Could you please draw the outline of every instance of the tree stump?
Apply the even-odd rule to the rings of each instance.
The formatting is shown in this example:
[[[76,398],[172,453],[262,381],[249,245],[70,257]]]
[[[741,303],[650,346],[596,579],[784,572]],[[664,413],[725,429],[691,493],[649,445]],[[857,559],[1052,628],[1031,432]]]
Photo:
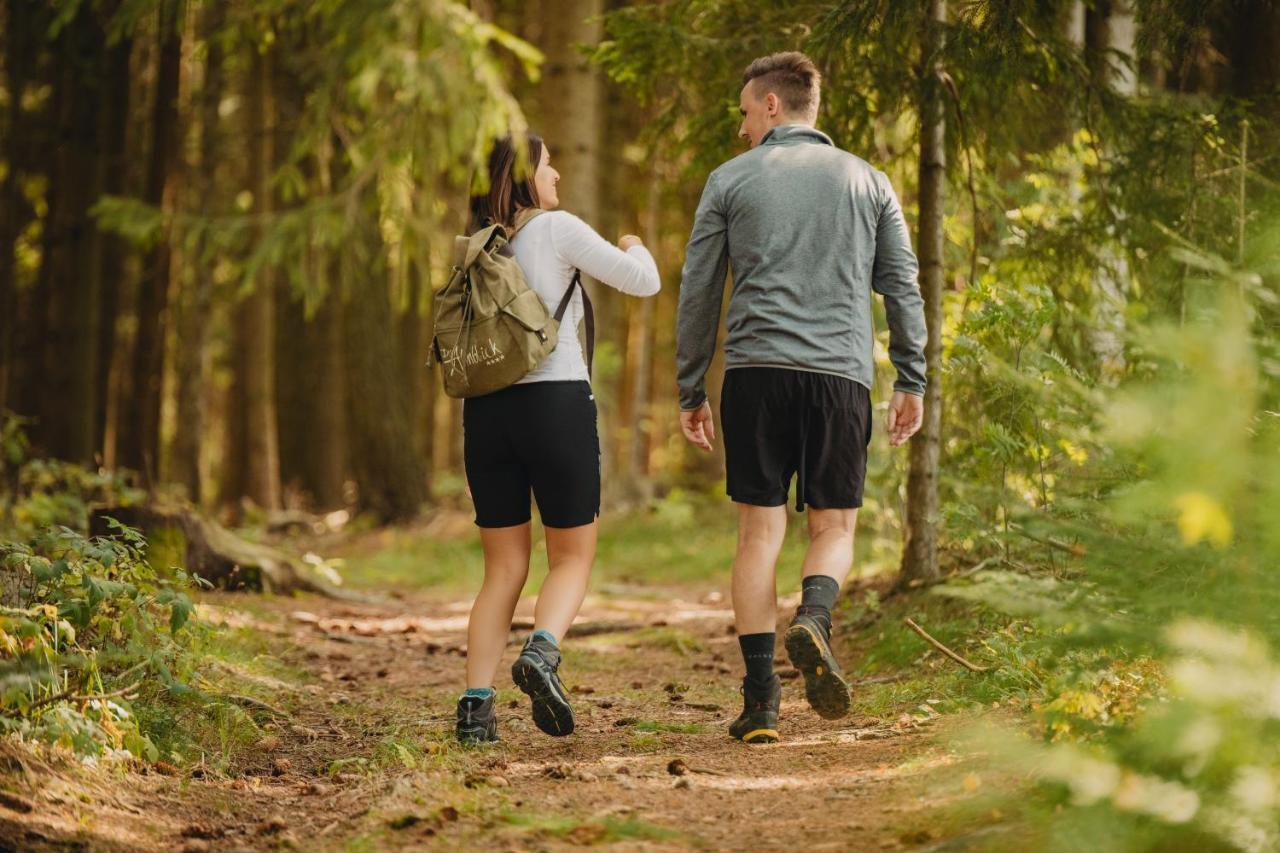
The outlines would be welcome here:
[[[115,532],[107,524],[108,517],[136,529],[150,540],[176,541],[178,551],[185,557],[184,567],[189,573],[224,589],[288,593],[296,591],[309,591],[337,598],[354,599],[359,597],[321,578],[306,562],[279,549],[245,540],[212,521],[186,509],[139,505],[100,507],[93,509],[90,515],[90,536],[112,536]]]

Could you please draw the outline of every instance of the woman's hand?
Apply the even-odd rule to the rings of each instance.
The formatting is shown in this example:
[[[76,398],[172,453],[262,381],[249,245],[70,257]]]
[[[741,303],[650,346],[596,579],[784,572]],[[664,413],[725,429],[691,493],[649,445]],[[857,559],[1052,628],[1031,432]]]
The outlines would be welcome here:
[[[643,245],[642,241],[637,235],[627,234],[620,237],[617,244],[621,250],[626,251],[633,247]]]

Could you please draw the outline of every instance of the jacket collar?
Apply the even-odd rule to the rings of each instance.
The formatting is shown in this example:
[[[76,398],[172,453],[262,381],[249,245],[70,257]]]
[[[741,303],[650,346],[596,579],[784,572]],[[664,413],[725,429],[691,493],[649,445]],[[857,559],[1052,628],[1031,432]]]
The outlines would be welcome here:
[[[762,138],[760,145],[782,144],[794,142],[806,142],[830,145],[834,145],[830,137],[815,128],[806,125],[796,124],[787,124],[774,127]]]

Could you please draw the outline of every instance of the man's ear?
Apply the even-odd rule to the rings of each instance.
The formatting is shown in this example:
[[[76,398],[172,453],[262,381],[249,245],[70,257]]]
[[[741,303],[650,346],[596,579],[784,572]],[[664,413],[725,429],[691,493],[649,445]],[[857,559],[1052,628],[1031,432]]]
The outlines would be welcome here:
[[[771,92],[766,95],[765,102],[767,115],[771,117],[777,115],[780,111],[780,98],[774,93]]]

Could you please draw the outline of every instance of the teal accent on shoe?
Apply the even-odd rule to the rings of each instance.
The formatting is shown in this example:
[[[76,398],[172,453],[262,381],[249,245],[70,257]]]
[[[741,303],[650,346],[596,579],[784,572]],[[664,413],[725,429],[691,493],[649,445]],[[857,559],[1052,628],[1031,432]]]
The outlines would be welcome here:
[[[558,642],[555,636],[545,629],[538,629],[533,632],[532,638],[537,639],[543,639],[558,647]]]
[[[487,688],[467,688],[462,697],[473,697],[483,699],[485,699],[495,694],[495,689],[491,687]]]

